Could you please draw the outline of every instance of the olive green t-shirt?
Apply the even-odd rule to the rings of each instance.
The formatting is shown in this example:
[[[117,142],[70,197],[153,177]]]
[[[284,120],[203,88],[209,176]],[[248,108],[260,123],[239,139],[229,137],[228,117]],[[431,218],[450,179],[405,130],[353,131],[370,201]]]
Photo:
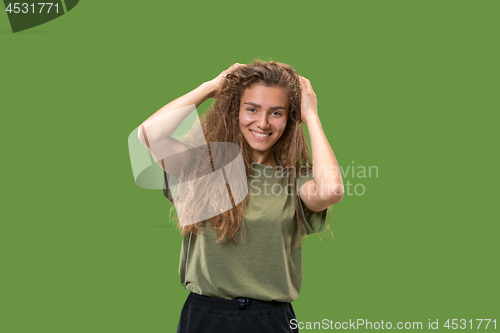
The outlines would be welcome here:
[[[297,178],[295,193],[278,182],[279,173],[277,168],[254,162],[251,166],[249,191],[250,197],[244,212],[245,231],[238,237],[235,245],[226,236],[219,245],[210,222],[204,221],[198,224],[204,233],[183,238],[180,256],[179,273],[182,286],[189,291],[206,296],[230,299],[237,297],[245,297],[268,301],[291,302],[298,297],[302,282],[302,249],[291,245],[300,243],[300,228],[297,224],[294,197],[305,183],[313,178],[312,174]],[[326,211],[316,212],[309,210],[303,203],[299,195],[299,217],[307,227],[307,234],[322,232],[326,219]],[[165,196],[172,201],[171,192],[166,184]]]

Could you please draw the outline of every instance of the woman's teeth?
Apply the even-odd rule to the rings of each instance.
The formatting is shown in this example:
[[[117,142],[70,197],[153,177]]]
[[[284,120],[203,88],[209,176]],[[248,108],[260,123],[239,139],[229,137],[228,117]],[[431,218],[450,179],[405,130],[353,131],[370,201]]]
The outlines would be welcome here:
[[[271,134],[262,134],[252,131],[253,134],[259,137],[266,137],[270,135]]]

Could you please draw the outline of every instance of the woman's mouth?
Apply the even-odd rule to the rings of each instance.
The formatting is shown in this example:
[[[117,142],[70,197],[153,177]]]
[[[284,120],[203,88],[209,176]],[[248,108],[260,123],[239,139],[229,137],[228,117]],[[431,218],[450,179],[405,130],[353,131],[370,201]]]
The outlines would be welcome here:
[[[255,132],[251,130],[249,131],[252,133],[253,137],[259,140],[265,140],[273,133],[262,134],[264,133]]]

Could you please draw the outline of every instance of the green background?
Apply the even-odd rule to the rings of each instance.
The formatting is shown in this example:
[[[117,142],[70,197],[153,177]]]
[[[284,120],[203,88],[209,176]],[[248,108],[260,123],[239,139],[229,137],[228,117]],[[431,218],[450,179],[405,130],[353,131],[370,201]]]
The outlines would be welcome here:
[[[288,63],[312,83],[323,128],[341,166],[378,166],[378,177],[362,178],[345,175],[344,183],[364,184],[364,195],[347,195],[333,209],[333,241],[326,231],[320,239],[310,234],[303,250],[304,271],[301,294],[293,304],[299,322],[366,320],[376,322],[421,321],[426,329],[429,321],[439,320],[440,329],[447,319],[496,318],[500,330],[498,216],[497,212],[499,76],[499,1],[369,1],[244,2],[82,1],[69,13],[36,28],[12,34],[6,13],[0,14],[1,71],[2,167],[1,280],[2,332],[174,332],[188,292],[180,284],[178,270],[181,236],[167,219],[171,205],[160,190],[145,190],[134,184],[127,143],[129,133],[163,105],[213,78],[235,62],[248,63],[257,58]],[[208,108],[210,99],[199,110]]]

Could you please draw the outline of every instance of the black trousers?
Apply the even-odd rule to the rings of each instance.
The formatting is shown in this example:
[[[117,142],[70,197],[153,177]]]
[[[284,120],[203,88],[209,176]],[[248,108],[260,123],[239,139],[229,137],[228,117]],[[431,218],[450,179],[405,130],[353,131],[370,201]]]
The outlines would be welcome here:
[[[180,319],[178,324],[177,333],[273,333],[298,333],[298,328],[290,328],[296,326],[295,324],[291,325],[290,321],[296,317],[293,309],[291,303],[278,302],[274,301],[262,301],[250,298],[237,298],[229,300],[201,295],[190,292],[182,309]]]

